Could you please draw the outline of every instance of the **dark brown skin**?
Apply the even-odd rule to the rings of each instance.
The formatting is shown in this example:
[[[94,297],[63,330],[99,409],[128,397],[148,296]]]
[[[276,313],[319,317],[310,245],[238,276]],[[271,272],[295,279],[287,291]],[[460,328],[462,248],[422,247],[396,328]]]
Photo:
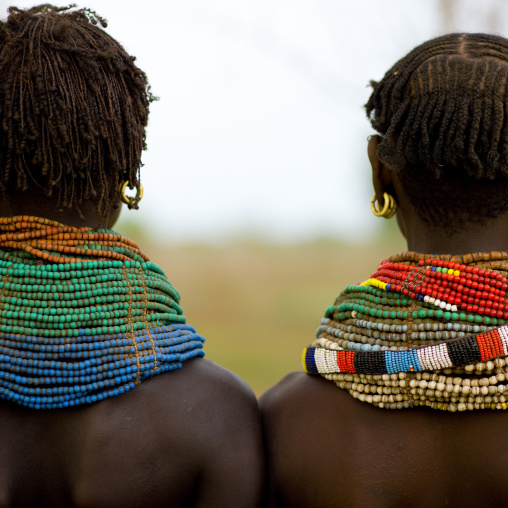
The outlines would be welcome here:
[[[260,400],[266,447],[269,479],[267,506],[272,507],[311,508],[356,507],[381,508],[410,506],[414,508],[467,507],[508,507],[508,456],[504,445],[508,438],[508,413],[501,411],[484,411],[452,413],[422,408],[403,410],[385,410],[359,401],[330,381],[299,372],[290,374],[264,394]],[[480,227],[464,228],[464,232],[451,236],[437,226],[431,229],[418,218],[393,171],[381,163],[377,156],[378,136],[373,136],[369,142],[369,157],[372,165],[374,187],[378,201],[383,205],[383,191],[395,196],[398,204],[397,220],[408,242],[408,249],[421,252],[461,254],[480,251],[506,250],[508,243],[508,218],[506,214]]]
[[[503,447],[508,437],[508,415],[504,412],[485,412],[451,413],[428,409],[386,410],[359,401],[330,381],[295,371],[262,396],[260,401],[269,463],[269,507],[307,508],[360,507],[374,508],[425,507],[488,508],[508,506],[506,476],[508,457]]]
[[[33,410],[0,399],[0,507],[158,507],[254,508],[260,506],[264,479],[264,455],[258,406],[254,394],[246,384],[232,373],[205,359],[197,358],[185,362],[181,370],[161,374],[146,380],[127,393],[89,405],[70,409],[48,410]],[[84,223],[75,213],[59,212],[47,200],[36,193],[19,194],[11,205],[7,199],[0,206],[0,214],[27,214],[39,209],[39,215],[76,226],[111,227],[119,214],[119,206],[106,218],[98,217],[93,203],[87,203],[82,209],[89,217]],[[32,204],[34,199],[40,207]]]
[[[230,372],[205,359],[194,359],[187,362],[180,371],[165,373],[144,381],[130,392],[94,404],[73,409],[49,410],[33,410],[4,401],[0,402],[0,506],[47,507],[71,506],[84,507],[258,507],[263,471],[262,441],[256,400],[248,387]]]

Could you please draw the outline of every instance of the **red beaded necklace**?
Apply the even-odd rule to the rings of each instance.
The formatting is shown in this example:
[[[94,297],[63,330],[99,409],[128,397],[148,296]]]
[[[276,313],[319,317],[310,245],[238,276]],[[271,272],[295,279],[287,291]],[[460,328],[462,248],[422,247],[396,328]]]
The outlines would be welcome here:
[[[466,311],[499,318],[508,319],[507,279],[502,274],[495,271],[446,260],[432,258],[418,259],[417,264],[410,264],[395,262],[389,259],[382,262],[372,277],[386,283],[386,290],[401,293],[415,299],[423,300],[447,310],[457,311],[459,309]]]

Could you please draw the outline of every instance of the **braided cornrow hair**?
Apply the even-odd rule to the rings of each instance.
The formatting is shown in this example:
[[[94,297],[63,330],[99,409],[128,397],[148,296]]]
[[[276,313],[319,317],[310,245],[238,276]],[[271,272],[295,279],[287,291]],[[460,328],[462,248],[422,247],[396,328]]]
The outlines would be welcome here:
[[[8,19],[0,24],[0,187],[1,191],[26,190],[29,185],[36,185],[48,196],[57,195],[59,209],[79,209],[82,200],[91,199],[97,204],[98,213],[104,217],[116,201],[119,184],[128,179],[131,188],[138,184],[142,150],[146,148],[145,135],[150,102],[156,99],[151,93],[146,76],[134,63],[135,59],[127,54],[123,47],[98,26],[106,27],[108,22],[89,9],[75,9],[74,5],[60,7],[44,4],[25,10],[10,6]]]
[[[383,136],[378,151],[381,160],[396,171],[407,194],[422,219],[431,224],[438,222],[456,230],[469,221],[482,222],[508,210],[508,48],[508,40],[495,35],[454,33],[435,38],[417,47],[393,66],[380,82],[371,81],[373,91],[365,107],[373,128]]]

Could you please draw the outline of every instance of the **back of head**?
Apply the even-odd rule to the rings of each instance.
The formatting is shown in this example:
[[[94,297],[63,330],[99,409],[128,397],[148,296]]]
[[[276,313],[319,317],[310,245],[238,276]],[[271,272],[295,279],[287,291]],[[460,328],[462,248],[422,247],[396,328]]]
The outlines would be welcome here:
[[[5,192],[23,190],[35,185],[48,196],[56,196],[59,209],[78,209],[82,201],[91,199],[96,203],[99,214],[105,214],[117,200],[119,184],[127,179],[131,187],[137,185],[150,103],[153,99],[145,76],[122,46],[96,25],[106,26],[106,21],[88,9],[75,10],[70,7],[56,7],[47,4],[24,10],[11,7],[7,21],[0,23],[0,116],[2,120],[0,134],[0,189]]]
[[[456,33],[436,38],[417,47],[393,66],[380,82],[372,82],[373,92],[365,107],[372,125],[383,137],[378,153],[382,161],[396,171],[406,192],[421,218],[431,225],[441,224],[453,231],[468,222],[483,222],[508,210],[508,202],[505,198],[508,186],[508,40],[498,36],[483,34],[462,34]]]

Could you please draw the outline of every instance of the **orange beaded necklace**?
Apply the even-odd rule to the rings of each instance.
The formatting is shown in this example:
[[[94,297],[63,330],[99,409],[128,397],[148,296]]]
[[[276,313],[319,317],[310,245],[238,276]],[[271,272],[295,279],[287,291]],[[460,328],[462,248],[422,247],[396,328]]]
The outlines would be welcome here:
[[[148,260],[136,243],[126,237],[110,233],[105,230],[92,231],[87,227],[76,228],[48,219],[31,216],[17,216],[15,217],[0,217],[0,248],[9,248],[22,250],[45,261],[57,263],[65,263],[86,262],[88,258],[94,259],[129,261],[131,258],[115,250],[106,249],[113,246],[121,249],[124,248],[139,255],[146,261]]]

